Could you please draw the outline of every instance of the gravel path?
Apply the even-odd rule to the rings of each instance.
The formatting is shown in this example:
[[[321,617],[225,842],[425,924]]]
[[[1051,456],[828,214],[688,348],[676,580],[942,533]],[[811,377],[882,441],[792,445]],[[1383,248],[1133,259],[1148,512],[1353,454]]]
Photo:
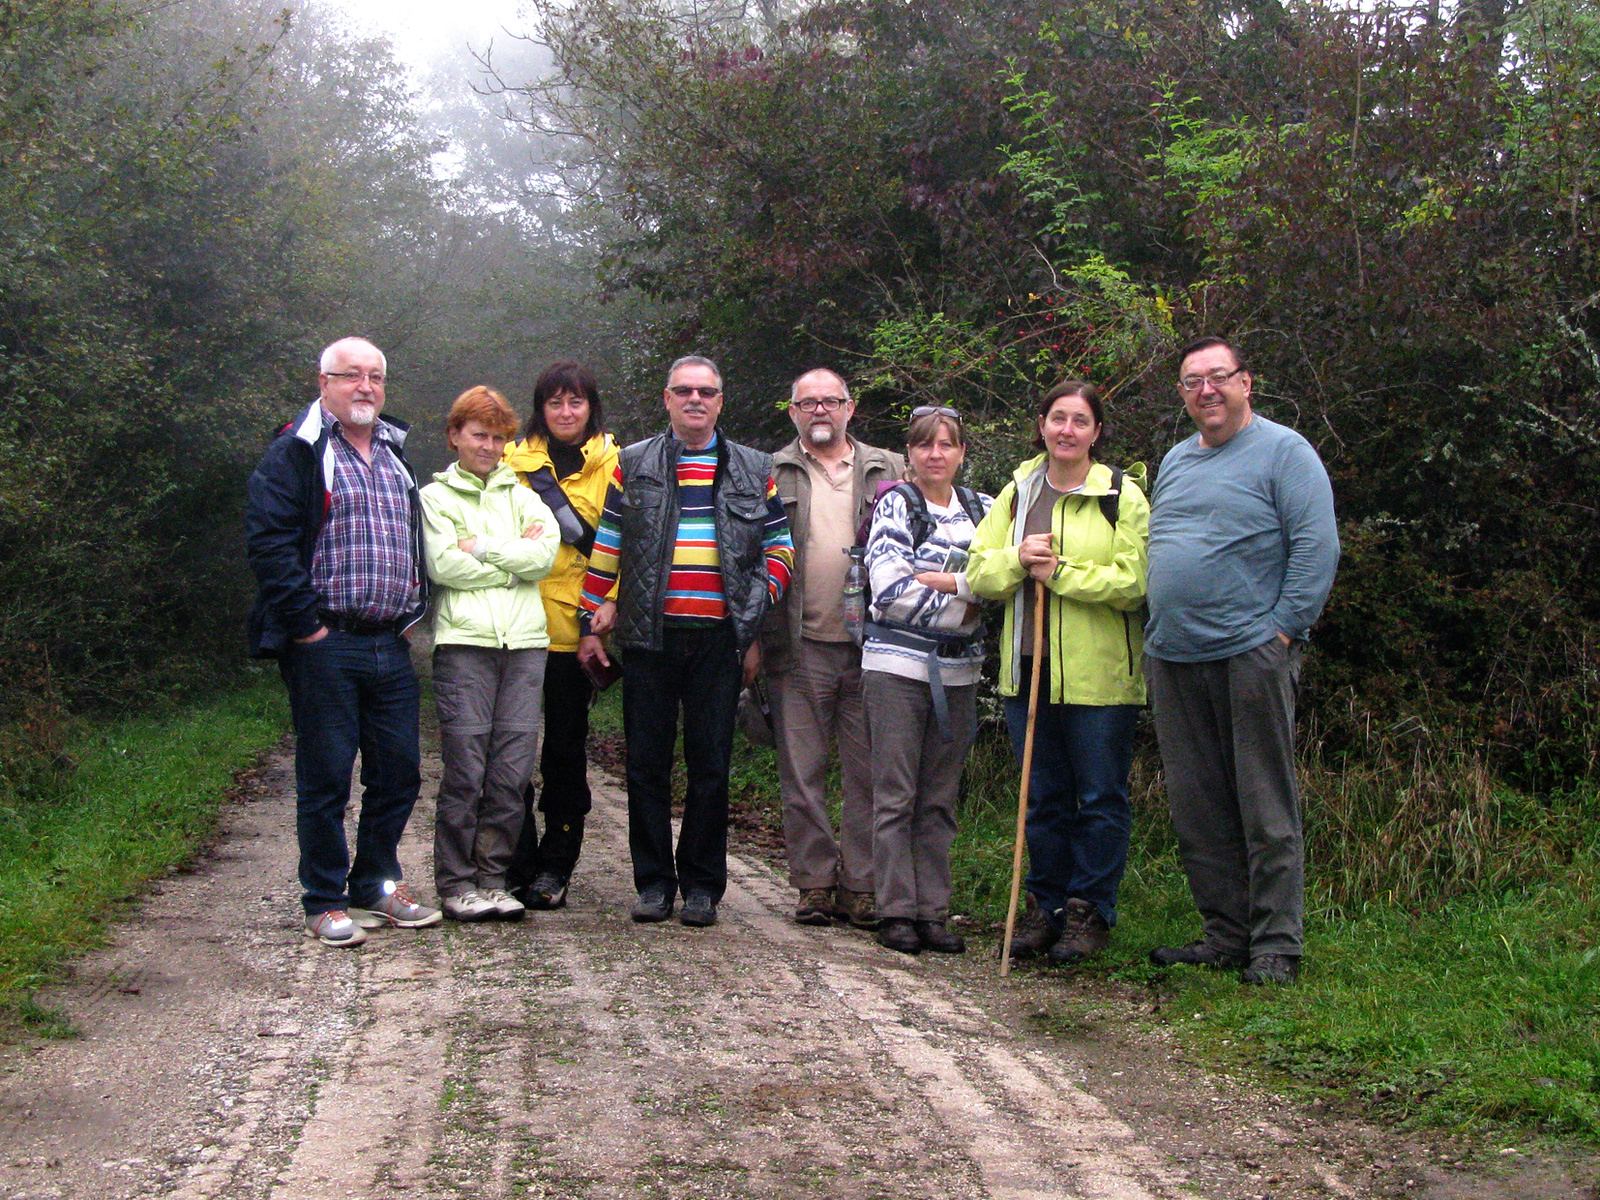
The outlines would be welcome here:
[[[1001,1200],[1388,1196],[1566,1198],[1590,1194],[1571,1163],[1500,1160],[1492,1177],[1452,1161],[1455,1151],[1301,1111],[1234,1081],[1203,1075],[1131,1001],[1074,993],[1060,975],[1022,971],[1001,984],[988,957],[897,956],[855,930],[800,928],[787,919],[793,896],[778,874],[755,858],[735,856],[720,925],[705,931],[630,923],[623,797],[597,774],[597,808],[569,909],[520,922],[377,933],[358,951],[327,950],[299,935],[290,757],[280,750],[261,771],[253,799],[228,807],[218,844],[190,870],[161,883],[108,949],[82,961],[70,982],[40,999],[69,1013],[84,1037],[0,1052],[0,1199],[166,1196],[195,1200],[551,1197]],[[426,800],[401,854],[421,892],[429,894]]]

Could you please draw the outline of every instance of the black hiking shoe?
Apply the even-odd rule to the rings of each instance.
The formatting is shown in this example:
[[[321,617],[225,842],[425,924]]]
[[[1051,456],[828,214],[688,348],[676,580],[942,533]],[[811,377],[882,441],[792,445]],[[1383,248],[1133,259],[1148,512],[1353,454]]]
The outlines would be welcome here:
[[[966,948],[964,940],[959,933],[948,929],[944,921],[930,920],[921,920],[913,922],[913,928],[922,947],[938,953],[959,954],[964,952]]]
[[[686,926],[703,928],[714,925],[717,921],[717,903],[708,893],[694,892],[685,897],[679,921]]]
[[[922,943],[912,922],[908,919],[890,918],[882,920],[876,938],[879,944],[887,948],[903,953],[913,955],[919,954],[922,948]]]
[[[565,907],[567,901],[568,885],[568,877],[557,873],[545,871],[538,874],[530,885],[522,890],[520,897],[530,910],[552,910]]]
[[[1241,954],[1225,951],[1201,939],[1187,945],[1178,947],[1158,947],[1149,952],[1149,959],[1153,964],[1161,966],[1184,965],[1196,965],[1218,970],[1244,968],[1247,964],[1246,958]]]
[[[1241,973],[1240,982],[1247,985],[1290,985],[1297,980],[1300,962],[1299,957],[1273,953],[1269,953],[1253,957],[1248,968]]]
[[[651,923],[665,921],[671,916],[674,906],[674,898],[669,894],[665,885],[653,884],[641,890],[631,912],[632,921],[639,923]]]

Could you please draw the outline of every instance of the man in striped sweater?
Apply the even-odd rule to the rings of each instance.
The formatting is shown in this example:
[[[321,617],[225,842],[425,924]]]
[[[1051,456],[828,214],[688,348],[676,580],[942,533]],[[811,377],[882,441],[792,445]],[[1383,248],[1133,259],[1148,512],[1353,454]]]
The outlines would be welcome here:
[[[624,658],[624,703],[630,848],[638,897],[631,916],[640,923],[666,920],[681,892],[683,925],[712,926],[725,888],[729,773],[738,694],[760,665],[757,635],[764,613],[783,595],[792,571],[793,545],[773,480],[770,456],[720,437],[715,426],[723,404],[721,373],[711,359],[689,355],[673,363],[663,395],[671,430],[623,449],[601,518],[580,603],[580,664],[610,664],[600,636],[608,634]],[[687,785],[681,831],[674,856],[670,829],[671,767],[680,707],[683,714]]]

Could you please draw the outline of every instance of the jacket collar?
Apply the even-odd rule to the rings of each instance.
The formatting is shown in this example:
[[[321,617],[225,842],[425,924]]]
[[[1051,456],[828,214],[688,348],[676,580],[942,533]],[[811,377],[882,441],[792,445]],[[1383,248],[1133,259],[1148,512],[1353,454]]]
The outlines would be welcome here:
[[[309,445],[316,446],[323,438],[324,410],[319,399],[313,402],[293,428],[294,436]],[[380,414],[375,429],[375,435],[397,450],[402,450],[410,427],[406,422]]]

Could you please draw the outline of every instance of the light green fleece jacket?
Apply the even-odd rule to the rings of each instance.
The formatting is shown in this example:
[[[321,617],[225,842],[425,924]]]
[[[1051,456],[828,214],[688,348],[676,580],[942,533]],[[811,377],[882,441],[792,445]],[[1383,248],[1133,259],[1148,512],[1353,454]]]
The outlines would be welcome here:
[[[1124,471],[1115,529],[1100,508],[1100,499],[1111,492],[1112,473],[1108,465],[1094,463],[1081,490],[1058,499],[1052,512],[1052,542],[1060,564],[1047,584],[1046,651],[1050,689],[1047,703],[1090,705],[1144,704],[1145,692],[1142,670],[1142,606],[1146,588],[1149,505],[1141,486],[1145,478],[1144,464],[1133,464]],[[1041,454],[1021,465],[1000,493],[969,547],[968,582],[976,596],[1007,600],[1002,637],[1000,691],[1005,696],[1016,696],[1021,669],[1021,616],[1024,610],[1024,587],[1033,585],[1017,554],[1024,520],[1042,485],[1047,457]]]
[[[533,490],[522,486],[514,470],[502,463],[484,481],[456,464],[434,475],[434,482],[421,489],[424,551],[429,578],[436,584],[435,645],[452,644],[517,650],[548,647],[549,641],[538,581],[550,573],[560,544],[555,516]],[[537,522],[544,527],[535,537],[525,537],[523,533]],[[471,551],[462,550],[458,544],[468,537],[475,539]]]

